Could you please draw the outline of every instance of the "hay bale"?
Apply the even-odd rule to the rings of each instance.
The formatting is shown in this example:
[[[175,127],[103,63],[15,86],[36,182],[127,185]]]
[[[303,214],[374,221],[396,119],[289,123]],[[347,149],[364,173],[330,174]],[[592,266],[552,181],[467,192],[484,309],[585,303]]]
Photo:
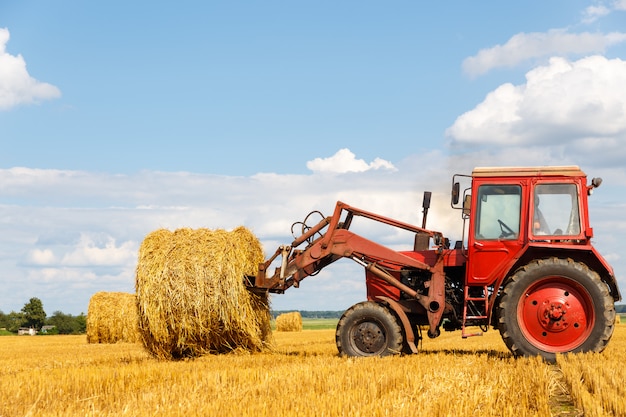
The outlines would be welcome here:
[[[136,287],[140,334],[146,349],[157,358],[174,359],[199,356],[208,353],[223,353],[235,350],[260,351],[271,344],[271,332],[268,296],[257,296],[248,291],[243,283],[243,275],[256,275],[259,263],[264,260],[261,244],[251,231],[242,226],[232,231],[184,228],[173,231],[159,229],[146,236],[140,248],[136,276]]]
[[[301,313],[297,311],[294,312],[284,313],[277,316],[276,321],[276,330],[284,332],[297,332],[302,331],[302,320]]]
[[[140,338],[138,328],[138,319],[136,302],[136,298],[134,294],[119,292],[97,292],[91,298],[88,306],[88,310],[86,322],[87,328],[87,343],[112,343],[123,342],[134,343],[139,342]]]

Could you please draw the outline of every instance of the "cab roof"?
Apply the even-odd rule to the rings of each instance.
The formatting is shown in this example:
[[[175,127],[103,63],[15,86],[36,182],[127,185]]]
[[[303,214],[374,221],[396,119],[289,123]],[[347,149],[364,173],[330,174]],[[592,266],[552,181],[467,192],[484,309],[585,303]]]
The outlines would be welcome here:
[[[569,166],[548,166],[526,167],[476,167],[472,173],[472,177],[498,177],[541,176],[587,176],[577,165],[571,165]]]

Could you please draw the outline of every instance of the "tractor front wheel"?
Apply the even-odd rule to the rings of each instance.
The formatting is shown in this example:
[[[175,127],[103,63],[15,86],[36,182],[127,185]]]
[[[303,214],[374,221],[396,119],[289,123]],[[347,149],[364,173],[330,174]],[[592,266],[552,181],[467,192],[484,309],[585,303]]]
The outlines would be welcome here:
[[[605,348],[613,333],[615,314],[614,304],[607,287],[596,273],[583,264],[569,259],[550,258],[534,261],[519,269],[515,273],[505,285],[497,309],[499,330],[506,345],[515,356],[542,356],[549,361],[555,361],[557,353],[576,352],[600,352]]]
[[[384,356],[402,353],[403,337],[402,330],[395,316],[384,306],[375,302],[367,301],[356,304],[348,309],[342,316],[337,326],[336,333],[336,343],[340,355],[357,357],[372,356]]]

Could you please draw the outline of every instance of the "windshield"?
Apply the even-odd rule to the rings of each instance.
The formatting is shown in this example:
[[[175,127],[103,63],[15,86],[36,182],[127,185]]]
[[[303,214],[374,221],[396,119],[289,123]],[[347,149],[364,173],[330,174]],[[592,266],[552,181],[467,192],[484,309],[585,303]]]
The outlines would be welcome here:
[[[579,235],[581,230],[578,205],[578,196],[576,184],[540,184],[535,187],[534,198],[533,235],[565,235],[574,236]]]

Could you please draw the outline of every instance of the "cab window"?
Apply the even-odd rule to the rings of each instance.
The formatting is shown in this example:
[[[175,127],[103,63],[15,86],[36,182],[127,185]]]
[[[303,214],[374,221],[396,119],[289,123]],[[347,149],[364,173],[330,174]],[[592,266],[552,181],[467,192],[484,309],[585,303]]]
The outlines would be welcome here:
[[[535,236],[549,235],[554,236],[564,235],[569,236],[575,236],[579,235],[581,230],[580,221],[577,188],[575,184],[540,184],[535,187],[534,196],[534,207],[532,231]]]
[[[518,238],[520,227],[521,197],[521,187],[517,185],[484,185],[479,187],[477,198],[477,213],[475,231],[475,238],[479,240],[493,240],[497,239],[506,240],[514,240]]]

